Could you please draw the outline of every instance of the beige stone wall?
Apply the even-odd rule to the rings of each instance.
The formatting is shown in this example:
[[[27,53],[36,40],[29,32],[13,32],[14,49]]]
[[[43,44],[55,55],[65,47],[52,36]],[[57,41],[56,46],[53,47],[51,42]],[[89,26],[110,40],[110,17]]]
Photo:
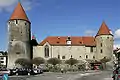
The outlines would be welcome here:
[[[9,39],[8,48],[8,66],[6,67],[11,68],[13,68],[15,64],[15,61],[19,58],[25,58],[30,59],[31,49],[30,50],[30,45],[31,35],[30,26],[29,22],[22,20],[11,20],[13,21],[9,21],[8,24],[8,35]],[[17,54],[18,53],[20,54]]]
[[[96,56],[98,60],[99,60],[105,57],[105,56],[109,58],[112,58],[113,56],[113,36],[109,35],[100,35],[102,36],[97,36],[96,39],[96,45],[97,43],[96,49],[97,47],[97,52]],[[101,52],[102,49],[102,54]],[[102,43],[102,47],[101,45]]]
[[[38,46],[34,47],[33,54],[34,57],[42,57],[46,59],[53,58],[54,57],[58,58],[58,55],[60,55],[60,59],[65,60],[69,59],[70,57],[71,59],[71,56],[76,59],[81,60],[82,59],[86,59],[86,54],[87,56],[88,54],[88,58],[87,59],[93,59],[94,54],[95,56],[96,51],[96,47],[93,48],[93,52],[90,52],[90,47],[80,46],[50,46],[49,43],[46,43],[42,46]],[[49,54],[50,54],[49,58],[45,58],[44,53],[44,46],[47,45],[49,46]],[[65,56],[65,59],[62,59],[63,56]]]

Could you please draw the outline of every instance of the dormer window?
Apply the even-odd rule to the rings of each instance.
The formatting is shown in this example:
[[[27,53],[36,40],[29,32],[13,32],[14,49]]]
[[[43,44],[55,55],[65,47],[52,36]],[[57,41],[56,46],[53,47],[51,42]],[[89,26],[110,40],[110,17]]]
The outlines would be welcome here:
[[[56,42],[59,43],[59,41]]]
[[[68,40],[70,40],[70,37],[68,35]]]
[[[71,43],[71,38],[69,36],[66,41],[69,46]]]
[[[60,39],[60,37],[57,38]]]

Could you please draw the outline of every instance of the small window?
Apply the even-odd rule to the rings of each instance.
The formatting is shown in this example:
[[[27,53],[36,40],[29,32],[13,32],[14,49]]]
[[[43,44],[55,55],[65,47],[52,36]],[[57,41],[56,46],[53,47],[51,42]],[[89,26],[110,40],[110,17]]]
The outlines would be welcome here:
[[[101,46],[102,48],[102,44],[101,42]]]
[[[27,23],[24,24],[27,25]]]
[[[65,59],[65,56],[62,56],[62,59]]]
[[[68,37],[68,40],[70,40],[70,37]]]
[[[18,20],[15,20],[15,23],[18,24]]]
[[[88,55],[86,55],[86,60],[88,57]]]
[[[106,38],[109,39],[109,37]]]
[[[100,52],[103,53],[102,49],[101,48]]]
[[[95,59],[95,56],[93,56],[93,59]]]
[[[1,61],[2,60],[5,58],[1,57]]]
[[[9,20],[9,25],[11,23]]]
[[[58,59],[60,59],[60,55],[58,55]]]
[[[93,47],[90,47],[90,52],[93,52]]]
[[[72,54],[71,57],[72,59]]]
[[[4,63],[4,61],[1,61],[1,63]]]
[[[79,56],[80,58],[82,57],[80,56]]]
[[[56,42],[59,43],[59,41]]]
[[[20,52],[16,52],[16,54],[20,54]]]

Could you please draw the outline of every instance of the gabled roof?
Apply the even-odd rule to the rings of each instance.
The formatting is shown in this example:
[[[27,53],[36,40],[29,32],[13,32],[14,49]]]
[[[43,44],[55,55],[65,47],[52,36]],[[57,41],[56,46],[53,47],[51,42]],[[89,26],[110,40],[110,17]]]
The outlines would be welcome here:
[[[103,22],[96,36],[103,35],[111,35],[110,30],[105,23],[106,22]]]
[[[10,20],[19,19],[20,19],[24,20],[29,21],[29,20],[22,6],[20,2],[18,2],[18,3],[12,14],[10,18]]]
[[[74,36],[70,37],[71,39],[71,45],[74,46],[78,46],[82,45],[89,46],[95,46],[96,45],[95,42],[95,38],[93,37],[79,37]],[[69,38],[66,36],[50,36],[48,37],[41,42],[40,43],[39,45],[42,46],[47,42],[51,45],[56,46],[68,45],[66,44],[66,40]]]

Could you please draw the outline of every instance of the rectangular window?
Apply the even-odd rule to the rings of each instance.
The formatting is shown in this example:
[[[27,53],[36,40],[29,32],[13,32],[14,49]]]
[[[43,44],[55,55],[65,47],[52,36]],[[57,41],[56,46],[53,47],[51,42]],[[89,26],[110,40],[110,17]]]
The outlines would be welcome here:
[[[65,56],[62,56],[62,59],[65,59]]]
[[[58,59],[60,59],[60,55],[58,55]]]
[[[90,47],[90,52],[93,52],[93,47]]]
[[[102,48],[100,52],[103,53],[103,52]]]
[[[16,24],[18,24],[18,20],[15,20]]]
[[[1,57],[1,61],[2,60],[5,58]]]
[[[4,63],[4,61],[1,61],[1,63]]]
[[[102,44],[101,42],[101,46],[102,48]]]
[[[86,55],[86,60],[88,57],[88,55]]]

